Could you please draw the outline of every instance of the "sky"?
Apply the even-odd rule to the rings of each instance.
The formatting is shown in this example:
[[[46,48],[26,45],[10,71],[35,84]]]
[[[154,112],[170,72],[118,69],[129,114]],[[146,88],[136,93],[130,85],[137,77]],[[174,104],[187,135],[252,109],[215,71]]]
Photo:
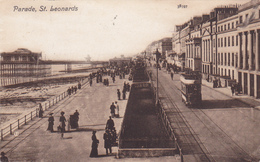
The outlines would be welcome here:
[[[208,14],[215,7],[220,5],[237,4],[243,4],[251,0],[0,0],[0,52],[10,52],[14,51],[18,48],[26,48],[34,52],[42,52],[43,59],[52,60],[83,60],[89,55],[92,60],[106,60],[123,55],[130,56],[140,53],[152,42],[167,37],[171,37],[176,25],[180,25],[188,21],[194,16],[200,16],[203,14]],[[57,8],[59,7],[73,7],[75,11],[51,11],[51,8]],[[35,8],[35,11],[21,11],[23,8]],[[179,4],[187,6],[185,7],[178,8]],[[41,11],[42,10],[45,6],[47,10]]]

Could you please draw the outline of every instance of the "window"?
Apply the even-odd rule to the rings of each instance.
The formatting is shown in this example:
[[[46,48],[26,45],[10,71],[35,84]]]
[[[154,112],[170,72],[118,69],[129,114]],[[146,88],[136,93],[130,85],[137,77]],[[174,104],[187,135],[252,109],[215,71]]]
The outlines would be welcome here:
[[[224,54],[224,65],[226,66],[227,65],[227,61],[226,56],[227,56],[225,52]]]
[[[27,61],[27,57],[26,56],[22,56],[22,61]]]
[[[234,46],[234,36],[232,36],[232,46]]]
[[[228,31],[230,28],[230,24],[228,24]]]
[[[220,32],[220,27],[218,27],[218,32]]]
[[[218,38],[218,47],[220,47],[220,38]]]
[[[226,30],[226,25],[224,25],[224,30]]]
[[[259,19],[260,17],[260,9],[259,11]]]
[[[224,47],[226,47],[226,36],[224,39]]]
[[[232,30],[234,27],[234,22],[232,22]]]
[[[218,60],[217,58],[218,62],[217,64],[220,65],[220,53],[218,53]]]
[[[236,35],[236,46],[238,46],[238,35]]]
[[[213,27],[213,33],[215,33],[215,27]]]
[[[215,39],[213,39],[213,47],[215,47]]]
[[[19,56],[15,56],[15,61],[19,61]]]
[[[232,53],[232,60],[231,65],[234,66],[234,53]]]
[[[239,23],[242,23],[243,21],[243,17],[241,15],[239,18]]]
[[[228,53],[228,66],[230,66],[230,53]]]
[[[223,47],[223,38],[221,38],[221,47]]]
[[[221,31],[223,31],[223,26],[221,26]]]
[[[223,53],[221,53],[221,65],[223,65]]]
[[[228,37],[228,46],[230,46],[230,37]]]
[[[248,18],[248,14],[246,14],[245,19],[246,21]]]

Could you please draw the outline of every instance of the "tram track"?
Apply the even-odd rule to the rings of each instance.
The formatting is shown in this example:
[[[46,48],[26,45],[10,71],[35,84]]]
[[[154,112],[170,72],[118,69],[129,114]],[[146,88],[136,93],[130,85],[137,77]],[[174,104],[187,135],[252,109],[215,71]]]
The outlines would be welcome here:
[[[234,159],[236,158],[242,161],[244,160],[249,161],[254,158],[250,156],[247,152],[234,141],[232,139],[229,135],[225,133],[225,131],[208,116],[203,110],[190,108],[190,112],[192,112],[197,119],[203,124],[212,135],[214,135],[214,139],[215,139],[222,143],[222,147],[225,147],[227,150],[230,149],[235,153],[235,156],[231,157],[227,156],[229,158]],[[182,112],[176,104],[172,97],[171,92],[173,90],[176,94],[180,91],[178,87],[174,84],[166,79],[164,80],[168,82],[166,84],[159,81],[159,86],[160,84],[159,90],[163,91],[172,103],[174,106],[173,108],[177,109],[180,114],[182,114],[183,119],[189,127],[191,130],[193,137],[199,145],[201,149],[203,154],[205,154],[205,155],[209,161],[216,161],[216,159],[212,158],[216,155],[212,155],[211,151],[208,150],[200,140],[199,138],[194,136],[195,132],[189,123],[186,118],[182,113]],[[213,99],[217,99],[216,98],[211,95]]]

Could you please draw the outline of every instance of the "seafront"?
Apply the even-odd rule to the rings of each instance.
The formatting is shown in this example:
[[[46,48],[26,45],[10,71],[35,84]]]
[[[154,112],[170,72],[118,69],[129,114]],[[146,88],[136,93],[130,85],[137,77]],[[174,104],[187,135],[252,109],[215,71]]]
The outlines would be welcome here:
[[[109,76],[103,76],[110,79],[110,86],[104,86],[103,83],[96,83],[94,79],[92,87],[88,84],[84,85],[77,93],[59,102],[44,113],[45,115],[51,112],[54,112],[55,123],[54,127],[55,131],[53,134],[46,130],[48,125],[47,116],[43,118],[35,118],[30,122],[19,130],[19,135],[17,136],[11,135],[4,139],[0,144],[1,150],[6,152],[11,161],[115,161],[119,160],[124,161],[133,161],[133,159],[129,158],[117,159],[116,154],[119,147],[112,147],[113,153],[108,156],[106,156],[104,145],[103,136],[105,129],[105,125],[107,120],[110,115],[110,106],[112,102],[117,101],[120,107],[119,113],[121,117],[117,118],[113,118],[117,133],[120,131],[129,93],[128,92],[126,100],[117,100],[116,90],[118,89],[122,90],[124,82],[132,83],[126,79],[120,79],[117,76],[114,84],[111,80]],[[66,119],[76,111],[74,110],[79,110],[79,129],[77,130],[72,129],[64,134],[64,139],[60,139],[61,135],[57,131],[58,122],[61,111],[64,111]],[[89,156],[91,149],[92,140],[91,139],[93,129],[97,131],[97,137],[100,142],[98,148],[99,157],[95,158],[90,158]],[[155,161],[161,160],[168,161],[178,161],[175,157],[169,156],[167,157],[143,158],[134,158],[135,161],[144,161],[142,160]]]

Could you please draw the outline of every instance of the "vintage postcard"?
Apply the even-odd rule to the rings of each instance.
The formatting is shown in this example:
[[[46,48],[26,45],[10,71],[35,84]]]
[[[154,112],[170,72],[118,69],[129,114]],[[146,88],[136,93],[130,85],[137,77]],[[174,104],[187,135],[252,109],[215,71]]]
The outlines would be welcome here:
[[[260,121],[260,38],[260,0],[18,0],[0,0],[0,131],[1,139],[0,143],[1,161],[121,161],[183,161],[188,162],[203,161],[260,161]]]

